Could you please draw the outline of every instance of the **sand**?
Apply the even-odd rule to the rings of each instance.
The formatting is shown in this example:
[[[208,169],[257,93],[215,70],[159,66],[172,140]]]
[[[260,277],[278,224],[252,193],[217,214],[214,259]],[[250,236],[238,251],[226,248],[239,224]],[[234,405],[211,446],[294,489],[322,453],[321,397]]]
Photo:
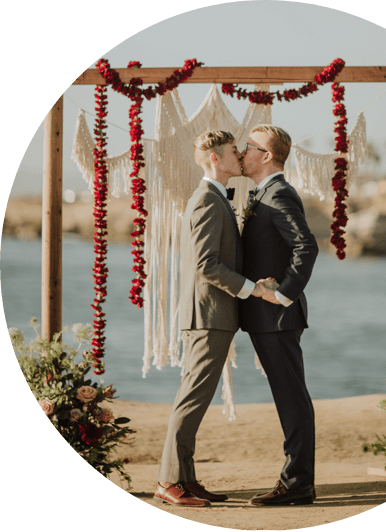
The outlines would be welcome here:
[[[362,443],[375,441],[375,434],[386,434],[386,416],[378,410],[377,405],[386,395],[379,394],[349,398],[314,401],[316,420],[316,490],[317,498],[313,505],[276,508],[257,508],[248,506],[248,499],[258,492],[267,491],[272,488],[278,479],[284,461],[282,433],[274,403],[237,405],[238,420],[230,422],[222,414],[222,405],[211,405],[198,432],[195,458],[197,477],[210,491],[227,493],[229,498],[225,503],[213,503],[211,508],[199,509],[189,508],[181,509],[154,501],[152,497],[156,485],[159,466],[171,405],[121,401],[113,401],[112,408],[116,415],[125,415],[131,419],[130,427],[137,431],[132,445],[122,447],[118,454],[130,461],[126,468],[132,479],[131,494],[147,503],[178,516],[198,522],[216,526],[241,530],[284,530],[310,527],[329,523],[359,514],[386,502],[386,476],[369,475],[366,468],[374,468],[383,473],[386,459],[384,455],[375,456],[371,453],[362,453]],[[119,485],[119,479],[112,476],[111,481]]]

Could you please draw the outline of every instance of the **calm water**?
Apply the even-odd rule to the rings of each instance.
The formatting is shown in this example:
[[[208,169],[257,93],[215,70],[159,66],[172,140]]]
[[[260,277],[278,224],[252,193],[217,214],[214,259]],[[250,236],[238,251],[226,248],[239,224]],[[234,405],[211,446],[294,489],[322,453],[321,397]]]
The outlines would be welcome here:
[[[339,260],[334,256],[320,254],[306,292],[309,305],[309,329],[304,332],[302,340],[308,388],[313,399],[335,398],[386,392],[386,366],[385,362],[386,324],[385,300],[386,296],[386,258],[368,258]],[[144,341],[143,311],[133,306],[128,299],[132,272],[131,245],[109,245],[108,265],[109,271],[107,300],[104,307],[107,317],[106,372],[103,377],[106,384],[115,383],[120,399],[156,402],[173,402],[180,378],[180,369],[167,366],[160,371],[152,367],[144,380],[141,372]],[[28,341],[35,335],[27,324],[33,315],[40,320],[41,247],[41,241],[25,241],[3,238],[1,253],[1,287],[7,325],[24,330]],[[92,309],[93,289],[91,271],[93,260],[92,244],[72,238],[65,238],[63,246],[63,324],[92,323]],[[271,402],[272,398],[267,380],[253,365],[254,352],[248,335],[240,331],[235,336],[238,368],[233,370],[235,403]],[[220,385],[213,403],[222,403]],[[67,334],[64,341],[70,343],[73,335]]]

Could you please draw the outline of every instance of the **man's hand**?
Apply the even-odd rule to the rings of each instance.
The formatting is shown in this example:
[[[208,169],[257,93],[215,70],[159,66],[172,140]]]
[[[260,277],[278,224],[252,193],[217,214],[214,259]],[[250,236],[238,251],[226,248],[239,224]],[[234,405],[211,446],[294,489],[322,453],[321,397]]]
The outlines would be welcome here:
[[[262,299],[276,305],[281,305],[280,300],[279,302],[275,295],[275,291],[279,285],[278,284],[268,280],[259,280],[256,284],[258,285],[262,293]],[[270,283],[270,286],[267,286],[268,283]],[[271,286],[274,285],[276,286]]]
[[[272,291],[273,294],[279,285],[273,278],[267,278],[266,280],[262,279],[257,282],[253,291],[251,295],[255,297],[262,297],[264,300],[264,293],[262,288],[262,284],[266,290]]]

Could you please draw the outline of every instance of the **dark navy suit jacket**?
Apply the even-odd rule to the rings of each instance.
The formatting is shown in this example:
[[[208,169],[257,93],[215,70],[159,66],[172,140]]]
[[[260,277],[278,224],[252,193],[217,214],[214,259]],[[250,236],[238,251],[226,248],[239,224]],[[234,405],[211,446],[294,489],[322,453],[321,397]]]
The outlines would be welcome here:
[[[288,307],[274,304],[252,296],[244,300],[239,299],[239,323],[242,330],[252,333],[261,333],[285,330],[303,329],[307,327],[307,302],[303,291],[310,278],[318,252],[317,243],[306,222],[302,201],[294,188],[286,181],[281,174],[274,177],[258,193],[252,208],[253,214],[246,220],[242,235],[243,251],[243,266],[242,275],[255,282],[268,277],[274,277],[279,284],[278,291],[294,302]]]

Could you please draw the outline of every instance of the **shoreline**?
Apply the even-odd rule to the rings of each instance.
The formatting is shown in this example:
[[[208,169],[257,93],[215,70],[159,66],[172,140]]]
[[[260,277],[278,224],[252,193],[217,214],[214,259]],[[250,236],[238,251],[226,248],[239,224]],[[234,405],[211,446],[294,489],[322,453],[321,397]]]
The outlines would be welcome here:
[[[383,237],[386,226],[386,209],[384,205],[386,197],[386,184],[379,197],[371,198],[353,199],[349,205],[349,218],[346,237],[347,247],[347,257],[370,256],[386,256],[386,243]],[[41,238],[42,228],[41,212],[42,206],[42,198],[38,196],[16,196],[9,199],[4,219],[3,236],[8,236],[23,240]],[[310,196],[302,197],[308,224],[318,243],[319,248],[334,255],[336,251],[330,242],[333,202],[329,201],[320,202],[317,198]],[[93,210],[93,203],[91,193],[88,201],[77,200],[73,203],[63,203],[63,232],[69,234],[76,235],[81,238],[92,241],[94,229]],[[130,243],[131,239],[130,235],[134,228],[133,221],[137,213],[130,208],[130,197],[122,198],[114,198],[108,205],[108,241],[112,243]]]

